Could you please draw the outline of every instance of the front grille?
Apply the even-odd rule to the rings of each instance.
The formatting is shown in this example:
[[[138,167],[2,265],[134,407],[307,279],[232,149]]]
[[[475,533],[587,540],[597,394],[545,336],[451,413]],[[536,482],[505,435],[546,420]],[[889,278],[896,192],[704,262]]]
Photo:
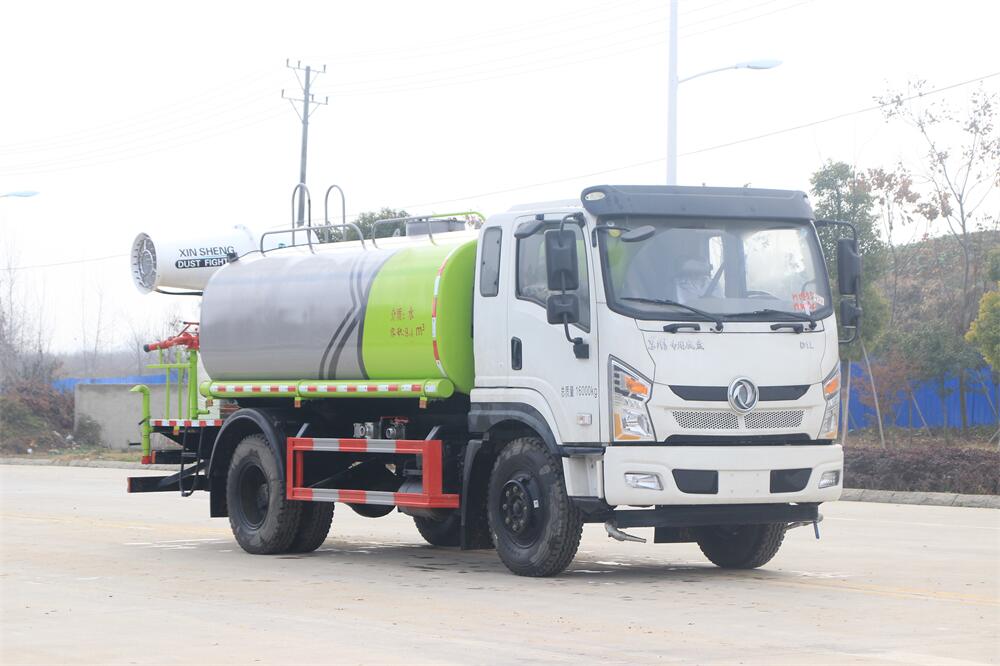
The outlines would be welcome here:
[[[804,410],[786,410],[782,411],[760,411],[752,412],[741,417],[732,412],[724,411],[673,411],[672,413],[678,425],[683,429],[706,430],[737,430],[741,427],[754,430],[769,429],[783,429],[796,428],[801,426],[804,416]]]
[[[749,429],[773,429],[792,428],[799,427],[802,422],[804,414],[802,410],[791,410],[787,411],[770,411],[752,412],[744,416],[745,427]]]
[[[729,412],[711,411],[704,411],[698,412],[690,411],[674,411],[673,414],[679,426],[683,428],[692,429],[738,429],[739,425],[737,415]]]

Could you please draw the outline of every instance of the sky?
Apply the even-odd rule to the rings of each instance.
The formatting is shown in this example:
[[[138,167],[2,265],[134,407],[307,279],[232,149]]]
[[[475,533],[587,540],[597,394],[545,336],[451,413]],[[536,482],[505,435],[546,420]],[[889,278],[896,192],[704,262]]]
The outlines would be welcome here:
[[[58,352],[91,345],[99,328],[103,346],[125,346],[131,329],[152,327],[172,312],[193,316],[193,299],[140,294],[131,283],[127,254],[137,232],[183,237],[244,224],[258,232],[290,224],[290,196],[298,178],[301,124],[287,96],[300,97],[299,82],[285,61],[327,69],[314,80],[317,105],[310,116],[308,175],[316,219],[323,219],[323,192],[333,183],[346,191],[348,215],[388,206],[418,213],[476,210],[488,215],[521,203],[576,197],[585,186],[600,184],[659,184],[665,182],[668,2],[641,0],[298,2],[33,2],[6,3],[0,35],[0,193],[33,189],[34,198],[0,198],[0,261]],[[680,0],[678,56],[679,77],[755,59],[779,59],[783,64],[767,71],[728,70],[682,83],[678,97],[678,183],[690,185],[751,186],[809,190],[809,176],[830,159],[862,168],[919,163],[921,145],[909,128],[886,123],[872,99],[923,78],[940,100],[960,106],[976,86],[1000,91],[999,4],[985,0]]]

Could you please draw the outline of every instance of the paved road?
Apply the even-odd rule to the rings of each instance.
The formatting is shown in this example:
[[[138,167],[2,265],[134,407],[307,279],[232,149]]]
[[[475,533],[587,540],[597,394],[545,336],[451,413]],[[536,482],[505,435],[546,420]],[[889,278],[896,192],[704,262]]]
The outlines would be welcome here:
[[[600,526],[587,526],[578,559],[567,573],[554,579],[524,579],[508,574],[491,551],[463,552],[425,547],[408,518],[397,514],[378,520],[365,519],[338,505],[332,536],[318,553],[305,556],[249,557],[232,541],[226,519],[208,519],[207,495],[181,499],[172,494],[125,495],[125,470],[0,466],[0,663],[411,663],[609,662],[709,664],[1000,664],[1000,510],[844,503],[824,507],[823,539],[817,543],[807,528],[791,531],[781,552],[766,568],[751,572],[726,572],[708,565],[695,546],[626,544],[609,541]]]

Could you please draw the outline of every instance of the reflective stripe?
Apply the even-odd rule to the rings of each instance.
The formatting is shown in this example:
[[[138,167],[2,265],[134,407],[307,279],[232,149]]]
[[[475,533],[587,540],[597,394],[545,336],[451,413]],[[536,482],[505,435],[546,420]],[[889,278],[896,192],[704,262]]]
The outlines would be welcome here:
[[[223,425],[223,420],[190,420],[168,419],[151,419],[150,424],[154,427],[217,427]]]

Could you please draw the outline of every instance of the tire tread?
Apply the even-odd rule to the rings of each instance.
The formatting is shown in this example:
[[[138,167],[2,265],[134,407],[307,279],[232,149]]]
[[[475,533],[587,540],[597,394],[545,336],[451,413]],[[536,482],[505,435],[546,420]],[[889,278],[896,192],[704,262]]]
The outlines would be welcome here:
[[[752,542],[744,551],[736,552],[718,539],[710,535],[704,535],[698,538],[697,542],[704,555],[712,562],[721,568],[742,569],[752,569],[760,567],[768,562],[775,556],[783,542],[786,531],[786,525],[780,523],[751,526],[746,526],[758,528],[758,533],[754,535]]]

